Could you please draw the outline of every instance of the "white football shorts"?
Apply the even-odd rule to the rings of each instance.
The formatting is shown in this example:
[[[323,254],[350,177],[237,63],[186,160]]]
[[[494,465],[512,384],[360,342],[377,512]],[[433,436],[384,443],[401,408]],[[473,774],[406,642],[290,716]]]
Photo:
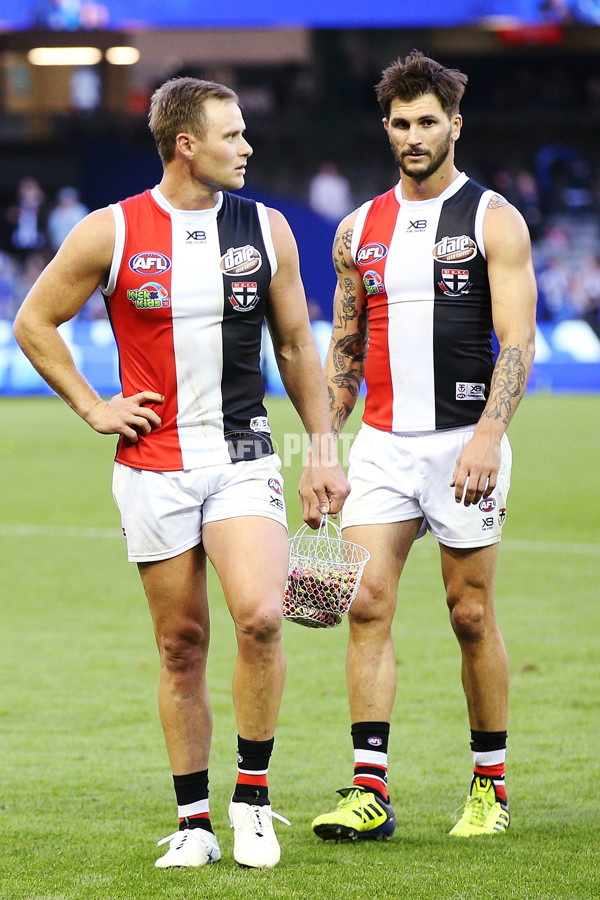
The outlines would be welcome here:
[[[128,559],[133,562],[151,562],[175,557],[200,543],[203,523],[245,516],[259,516],[276,520],[287,528],[281,461],[277,453],[256,459],[173,472],[158,472],[137,469],[115,462],[112,486],[113,496],[120,512],[123,530],[127,543]]]
[[[510,484],[512,453],[508,437],[504,435],[501,442],[501,461],[497,484],[491,496],[469,507],[454,500],[454,489],[450,484],[458,456],[473,434],[474,426],[412,435],[400,435],[376,429],[363,423],[350,451],[348,478],[352,489],[342,509],[342,526],[394,523],[424,517],[424,521],[419,538],[428,528],[441,544],[457,548],[480,547],[499,542],[506,515],[506,503]]]

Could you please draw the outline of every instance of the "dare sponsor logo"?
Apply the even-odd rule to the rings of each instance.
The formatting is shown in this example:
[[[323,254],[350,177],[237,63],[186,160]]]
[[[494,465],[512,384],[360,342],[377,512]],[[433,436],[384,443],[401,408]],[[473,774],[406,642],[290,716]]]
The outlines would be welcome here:
[[[132,271],[145,275],[151,275],[162,274],[168,271],[171,266],[171,262],[169,258],[162,253],[151,251],[145,251],[136,254],[129,259],[129,266]]]
[[[220,263],[220,267],[223,272],[229,275],[248,275],[257,271],[262,266],[262,256],[258,249],[249,244],[242,247],[229,248],[221,258]]]
[[[388,248],[382,244],[377,242],[373,242],[364,245],[359,248],[356,259],[357,265],[362,266],[370,265],[384,258],[388,252]]]
[[[446,236],[436,243],[432,251],[434,258],[441,262],[463,262],[474,258],[477,253],[477,247],[475,241],[467,235],[463,235],[457,236]]]

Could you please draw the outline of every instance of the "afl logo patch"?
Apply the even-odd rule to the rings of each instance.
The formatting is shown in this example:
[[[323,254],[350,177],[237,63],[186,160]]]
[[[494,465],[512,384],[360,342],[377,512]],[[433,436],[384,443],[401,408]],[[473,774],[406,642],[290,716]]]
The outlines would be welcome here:
[[[369,265],[384,258],[388,252],[388,248],[383,244],[376,242],[372,242],[359,248],[356,259],[357,265]]]
[[[170,259],[161,253],[150,251],[144,251],[137,254],[130,258],[129,263],[130,269],[143,275],[158,274],[164,273],[170,269],[171,263]]]
[[[462,262],[472,259],[477,253],[477,247],[475,241],[467,235],[459,235],[461,236],[444,237],[437,243],[433,249],[433,254],[434,258],[441,262]]]
[[[243,247],[233,248],[229,248],[225,254],[221,257],[220,263],[220,267],[222,271],[229,275],[247,275],[255,272],[262,266],[262,258],[260,253],[254,246],[248,245]]]
[[[278,495],[282,495],[283,491],[280,483],[276,478],[271,477],[268,481],[268,487],[272,490]]]
[[[495,498],[489,497],[487,498],[482,498],[479,504],[479,509],[485,513],[491,512],[496,508],[496,503]]]

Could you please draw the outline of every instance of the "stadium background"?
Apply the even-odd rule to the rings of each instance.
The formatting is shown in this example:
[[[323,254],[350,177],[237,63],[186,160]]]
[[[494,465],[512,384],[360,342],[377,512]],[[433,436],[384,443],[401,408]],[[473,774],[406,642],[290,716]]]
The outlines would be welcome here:
[[[235,771],[235,722],[229,694],[236,647],[215,571],[208,569],[212,642],[209,676],[216,723],[211,758],[211,815],[224,852],[220,866],[166,873],[151,864],[174,812],[172,786],[155,700],[156,651],[137,571],[125,563],[125,549],[110,491],[114,438],[97,436],[58,399],[3,396],[0,453],[2,480],[0,615],[0,900],[315,900],[587,900],[598,895],[598,735],[598,565],[600,546],[597,463],[599,363],[591,351],[594,316],[573,304],[589,255],[598,253],[598,30],[575,6],[490,4],[411,4],[420,21],[398,21],[406,12],[399,0],[345,3],[343,31],[337,28],[341,8],[315,0],[277,0],[278,28],[266,19],[276,4],[219,0],[219,28],[173,19],[209,4],[187,0],[143,4],[145,25],[124,22],[117,2],[106,1],[113,30],[32,31],[34,0],[3,0],[0,17],[0,222],[24,176],[37,178],[50,204],[61,187],[75,186],[90,209],[145,187],[161,174],[144,118],[149,93],[159,81],[184,70],[235,82],[244,100],[250,140],[255,147],[247,190],[284,207],[298,236],[308,294],[328,316],[333,284],[329,257],[333,226],[308,210],[308,183],[322,159],[334,160],[351,180],[357,203],[396,180],[372,90],[381,67],[416,45],[471,75],[459,152],[460,167],[483,179],[498,175],[505,191],[521,172],[533,173],[536,190],[527,214],[537,220],[536,264],[541,278],[552,258],[558,271],[571,271],[565,308],[540,302],[540,333],[548,334],[546,362],[537,360],[529,392],[509,431],[515,453],[511,506],[498,577],[499,612],[511,659],[510,789],[513,827],[495,847],[447,840],[463,796],[470,759],[458,650],[444,611],[436,541],[419,540],[406,567],[394,633],[400,684],[390,759],[399,829],[389,844],[331,845],[312,836],[309,823],[347,776],[350,763],[344,661],[348,627],[317,632],[286,622],[288,672],[271,780],[274,802],[294,825],[281,831],[283,863],[269,873],[234,868],[226,809]],[[10,266],[25,268],[4,227],[0,249],[0,391],[33,394],[43,389],[10,336],[16,299]],[[95,384],[111,392],[117,369],[101,306],[93,300],[69,330],[73,349]],[[26,59],[31,47],[78,44],[102,49],[131,44],[140,51],[139,63],[128,68],[101,61],[89,70],[33,67]],[[267,405],[278,443],[299,432],[299,419],[287,399],[273,397]],[[297,452],[284,474],[291,533],[302,524],[297,492],[302,456]],[[75,108],[71,91],[81,83],[99,106]],[[82,11],[77,0],[56,0],[38,13]],[[103,15],[97,4],[86,3],[86,22]],[[128,0],[129,16],[142,7],[140,0]],[[501,8],[512,20],[490,18]]]
[[[460,0],[450,5],[432,0],[411,6],[383,0],[375,6],[362,0],[345,2],[342,29],[338,10],[314,0],[299,5],[289,0],[243,5],[237,0],[224,0],[210,8],[188,2],[80,2],[7,0],[0,18],[0,394],[41,394],[49,392],[14,343],[10,323],[30,283],[53,252],[50,244],[28,249],[13,246],[18,185],[25,179],[35,179],[44,194],[43,212],[49,211],[62,187],[74,187],[89,210],[150,187],[160,179],[160,164],[145,120],[151,91],[168,77],[184,73],[223,81],[239,91],[254,152],[244,192],[281,209],[288,217],[299,243],[302,271],[320,347],[326,347],[334,280],[330,254],[335,224],[309,209],[309,184],[322,162],[333,162],[350,181],[355,205],[387,188],[398,178],[382,129],[373,88],[384,65],[416,47],[468,73],[470,81],[463,107],[465,125],[457,152],[458,165],[476,179],[496,187],[522,210],[531,228],[540,291],[537,350],[530,390],[600,391],[600,164],[596,155],[600,120],[600,2],[549,0]],[[85,375],[106,395],[118,391],[118,360],[100,297],[94,297],[74,322],[63,326],[64,335]],[[89,66],[38,66],[29,61],[33,47],[97,47],[99,62]],[[112,64],[110,47],[134,47],[139,60],[132,65]],[[270,392],[282,390],[266,341],[264,366]]]

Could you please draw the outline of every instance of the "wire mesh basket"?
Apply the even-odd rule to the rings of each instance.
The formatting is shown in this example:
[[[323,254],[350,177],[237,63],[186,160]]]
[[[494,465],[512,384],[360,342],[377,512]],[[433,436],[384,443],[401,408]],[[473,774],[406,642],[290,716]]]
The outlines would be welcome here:
[[[339,527],[324,515],[317,532],[308,533],[308,525],[303,526],[289,541],[290,556],[288,576],[284,598],[284,617],[308,627],[317,628],[335,627],[340,624],[355,598],[366,563],[371,555],[361,546],[343,539]],[[330,527],[334,534],[329,533]]]

